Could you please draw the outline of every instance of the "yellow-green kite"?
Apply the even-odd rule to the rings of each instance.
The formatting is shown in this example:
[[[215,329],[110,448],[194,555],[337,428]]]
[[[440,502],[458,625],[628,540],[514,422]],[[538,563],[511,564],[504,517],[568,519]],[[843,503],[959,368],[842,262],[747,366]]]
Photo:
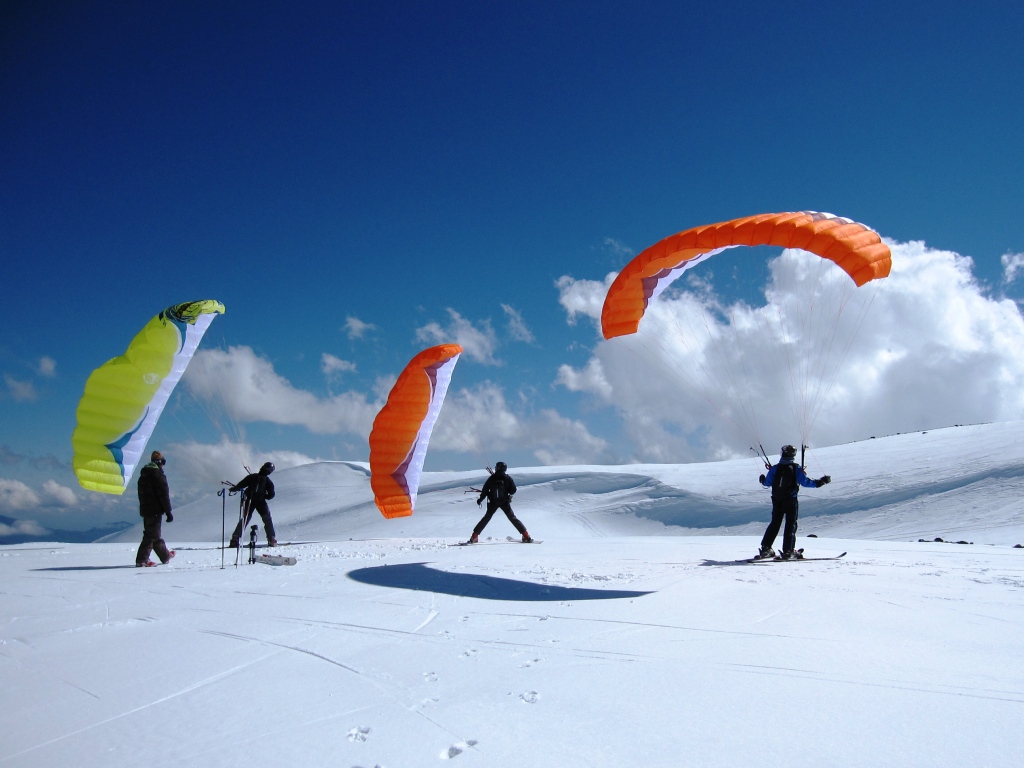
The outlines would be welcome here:
[[[118,495],[124,491],[171,394],[216,314],[224,314],[225,306],[216,300],[201,300],[171,306],[149,321],[131,342],[124,354],[108,361],[90,375],[76,413],[77,425],[72,437],[74,470],[83,488]]]

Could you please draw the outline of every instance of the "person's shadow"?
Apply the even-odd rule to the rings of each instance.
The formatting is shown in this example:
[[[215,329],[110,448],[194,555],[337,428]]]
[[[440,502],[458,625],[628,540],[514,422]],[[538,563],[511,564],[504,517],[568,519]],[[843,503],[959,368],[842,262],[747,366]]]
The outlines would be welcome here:
[[[118,565],[114,566],[73,566],[51,567],[32,569],[35,571],[82,571],[103,570],[126,569],[133,569],[137,567],[133,565]]]
[[[555,586],[482,575],[453,573],[428,568],[426,563],[411,563],[405,564],[370,567],[351,571],[346,575],[352,580],[377,586],[422,591],[491,600],[545,602],[557,601],[619,599],[640,597],[651,593],[644,591],[610,590]]]

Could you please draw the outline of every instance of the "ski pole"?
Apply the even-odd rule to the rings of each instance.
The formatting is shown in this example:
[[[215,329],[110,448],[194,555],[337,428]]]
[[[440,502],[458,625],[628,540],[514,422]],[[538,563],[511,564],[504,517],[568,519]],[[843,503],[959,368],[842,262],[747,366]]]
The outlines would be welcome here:
[[[239,507],[239,522],[237,528],[240,537],[243,526],[244,527],[246,520],[246,494],[243,492],[240,498]],[[239,542],[236,542],[235,568],[239,566],[241,547]]]
[[[221,548],[222,558],[221,569],[225,568],[224,559],[225,561],[224,553],[226,518],[226,501],[227,489],[223,488],[219,490],[217,495],[222,497],[222,544]]]

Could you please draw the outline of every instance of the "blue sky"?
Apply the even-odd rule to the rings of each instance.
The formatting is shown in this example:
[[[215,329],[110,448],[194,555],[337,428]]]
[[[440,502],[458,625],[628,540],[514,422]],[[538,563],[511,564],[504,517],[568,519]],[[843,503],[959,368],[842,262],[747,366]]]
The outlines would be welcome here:
[[[573,458],[588,461],[693,460],[685,451],[649,451],[628,427],[629,413],[583,386],[568,387],[566,368],[582,372],[600,353],[592,322],[571,322],[566,279],[598,283],[649,244],[689,226],[767,211],[824,210],[857,219],[900,243],[915,241],[970,260],[966,290],[991,301],[1020,295],[1005,269],[1024,248],[1024,141],[1024,11],[1018,3],[781,3],[473,3],[11,2],[0,8],[0,235],[4,285],[0,369],[0,514],[70,528],[131,516],[133,499],[99,502],[78,487],[68,467],[75,406],[89,372],[122,349],[145,321],[169,303],[215,297],[228,306],[206,339],[209,350],[250,349],[248,361],[289,391],[278,404],[313,398],[312,414],[262,421],[257,414],[226,413],[253,455],[366,460],[365,423],[386,384],[422,346],[475,331],[478,353],[461,361],[452,386],[469,388],[463,415],[497,393],[519,424],[516,435],[464,450],[432,450],[426,468],[467,467],[504,457],[513,465]],[[153,446],[219,442],[209,405],[183,391],[154,436]],[[941,400],[934,426],[978,416]],[[330,410],[348,409],[331,433],[310,428]],[[987,417],[1015,417],[1014,404]]]

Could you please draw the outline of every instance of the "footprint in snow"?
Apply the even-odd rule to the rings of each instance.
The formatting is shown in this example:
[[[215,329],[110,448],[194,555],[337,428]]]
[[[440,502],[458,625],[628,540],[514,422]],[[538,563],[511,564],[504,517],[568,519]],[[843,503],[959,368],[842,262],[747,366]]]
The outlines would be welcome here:
[[[424,672],[423,675],[425,682],[437,682],[439,678],[434,672]]]
[[[350,742],[364,742],[366,741],[371,730],[370,727],[357,726],[349,731],[347,737]]]
[[[539,664],[545,660],[542,658],[535,658],[524,663],[520,665],[520,668],[527,668],[531,667],[536,664]]]
[[[531,704],[536,703],[540,697],[538,692],[531,690],[520,694],[519,698],[526,703]]]
[[[467,658],[473,656],[477,654],[477,650],[473,649],[468,649],[461,654],[461,657]]]
[[[457,742],[440,754],[440,759],[451,759],[457,756],[467,749],[474,746],[478,743],[476,740],[471,739]]]

